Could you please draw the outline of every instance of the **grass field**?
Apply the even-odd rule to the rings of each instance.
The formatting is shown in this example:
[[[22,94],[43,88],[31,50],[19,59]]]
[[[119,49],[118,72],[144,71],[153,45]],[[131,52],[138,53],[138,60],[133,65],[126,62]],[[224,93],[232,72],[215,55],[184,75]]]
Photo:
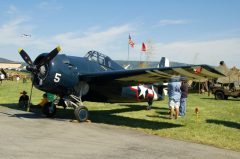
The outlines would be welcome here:
[[[172,120],[168,119],[168,114],[167,99],[163,101],[154,102],[152,110],[146,110],[146,103],[126,104],[114,104],[98,103],[86,102],[84,103],[88,108],[90,112],[90,121],[97,123],[102,123],[124,127],[133,129],[147,133],[175,139],[182,140],[211,145],[222,148],[240,151],[240,100],[231,98],[229,100],[219,101],[215,100],[212,96],[208,97],[207,94],[190,94],[188,99],[187,112],[186,117]],[[16,109],[20,91],[25,90],[29,93],[31,85],[30,82],[25,83],[13,81],[5,81],[0,86],[0,105]],[[70,107],[66,110],[58,108],[57,117],[70,119],[74,118],[73,111]],[[37,104],[40,100],[43,93],[33,88],[33,92],[32,103]],[[196,115],[195,111],[196,106],[200,110],[198,118]]]

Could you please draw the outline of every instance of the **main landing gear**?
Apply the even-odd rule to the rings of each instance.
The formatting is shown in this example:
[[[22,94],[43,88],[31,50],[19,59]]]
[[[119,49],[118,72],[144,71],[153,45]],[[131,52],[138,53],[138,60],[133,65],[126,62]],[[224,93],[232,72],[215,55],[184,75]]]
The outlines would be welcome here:
[[[70,98],[73,100],[65,101],[66,103],[66,105],[72,105],[70,106],[74,107],[74,114],[76,118],[79,122],[83,122],[87,120],[88,120],[89,112],[88,114],[88,109],[84,106],[83,105],[82,100],[81,102],[81,98],[78,97],[73,95],[70,95]]]
[[[64,108],[65,110],[66,106],[75,108],[74,109],[74,114],[76,118],[79,122],[83,122],[88,120],[89,112],[88,114],[88,109],[84,106],[83,105],[82,100],[81,102],[81,97],[78,97],[74,95],[70,95],[67,99],[59,98],[54,99],[52,102],[48,102],[48,103],[44,105],[42,110],[44,115],[47,117],[51,117],[55,116],[56,112],[56,105],[62,105]]]

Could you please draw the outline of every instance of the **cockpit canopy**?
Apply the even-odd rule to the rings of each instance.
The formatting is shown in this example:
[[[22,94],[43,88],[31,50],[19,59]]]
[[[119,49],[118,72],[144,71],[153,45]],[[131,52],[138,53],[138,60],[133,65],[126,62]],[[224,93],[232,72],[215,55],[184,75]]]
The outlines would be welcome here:
[[[95,62],[104,67],[108,69],[115,70],[122,70],[123,68],[109,57],[103,54],[96,51],[90,51],[85,55],[85,59],[86,58],[90,61],[91,61]]]

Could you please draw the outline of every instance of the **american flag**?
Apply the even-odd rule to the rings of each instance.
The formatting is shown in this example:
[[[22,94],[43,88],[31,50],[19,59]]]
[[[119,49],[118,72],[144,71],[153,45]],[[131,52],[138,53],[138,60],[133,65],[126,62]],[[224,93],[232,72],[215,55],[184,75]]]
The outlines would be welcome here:
[[[131,38],[130,33],[129,36],[129,41],[128,42],[131,47],[132,47],[133,49],[135,44]]]

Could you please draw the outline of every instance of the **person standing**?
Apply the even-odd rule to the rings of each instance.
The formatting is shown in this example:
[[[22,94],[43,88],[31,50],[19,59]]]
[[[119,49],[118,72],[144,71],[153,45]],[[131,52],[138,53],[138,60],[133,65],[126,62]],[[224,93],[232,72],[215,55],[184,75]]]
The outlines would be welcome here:
[[[16,76],[16,81],[18,82],[20,79],[20,75],[18,73]]]
[[[180,102],[181,94],[181,88],[180,90],[181,85],[180,78],[178,77],[175,77],[171,78],[169,83],[168,84],[168,89],[169,103],[170,115],[170,119],[172,119],[174,114],[175,111],[175,119],[177,119],[178,118]]]
[[[2,67],[0,70],[0,80],[2,85],[2,81],[6,78],[7,78],[7,74],[3,69]]]
[[[210,78],[207,82],[208,90],[208,95],[209,97],[212,91],[213,85],[213,81],[211,80],[210,82]]]
[[[2,81],[4,80],[4,74],[0,74],[0,81],[2,85]]]
[[[180,101],[179,116],[180,116],[182,117],[186,115],[186,108],[188,92],[188,84],[186,78],[183,78],[182,81],[180,89],[181,89],[181,97]]]

